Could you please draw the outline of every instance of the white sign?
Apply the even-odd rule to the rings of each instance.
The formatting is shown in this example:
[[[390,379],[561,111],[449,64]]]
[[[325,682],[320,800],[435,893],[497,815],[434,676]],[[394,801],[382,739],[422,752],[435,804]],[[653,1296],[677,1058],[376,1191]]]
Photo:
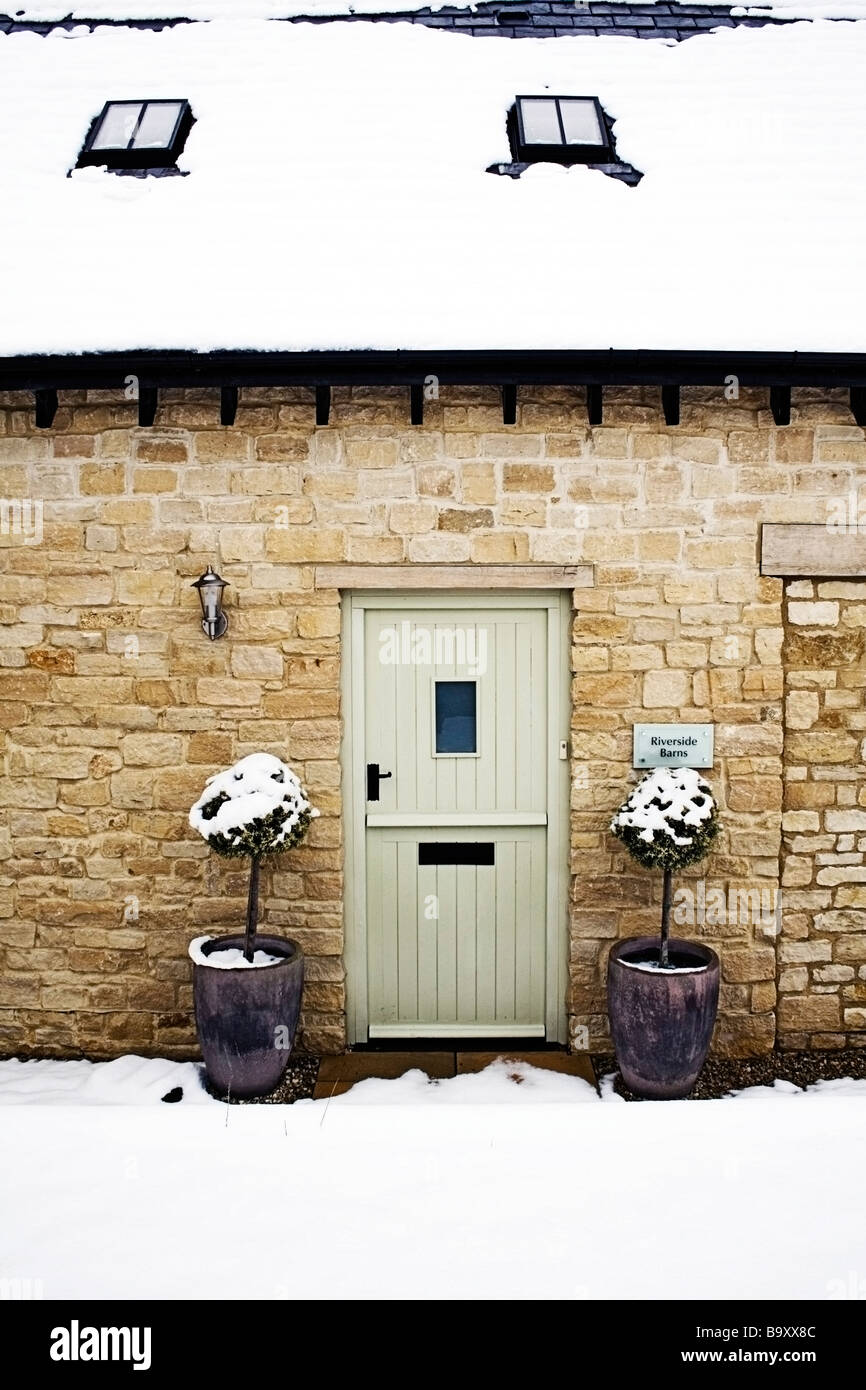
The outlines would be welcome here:
[[[667,725],[649,724],[635,724],[633,732],[633,767],[640,768],[663,766],[686,766],[694,768],[709,768],[713,766],[714,728],[713,724],[671,724]]]

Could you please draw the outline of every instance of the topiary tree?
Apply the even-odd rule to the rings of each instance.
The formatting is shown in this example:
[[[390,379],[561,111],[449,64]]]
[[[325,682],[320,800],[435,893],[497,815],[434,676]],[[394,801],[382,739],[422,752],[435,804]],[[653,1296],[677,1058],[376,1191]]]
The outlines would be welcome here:
[[[684,767],[676,768],[659,767],[647,774],[636,787],[611,822],[610,829],[625,845],[634,858],[646,868],[661,868],[664,875],[659,966],[669,968],[669,927],[672,875],[705,857],[718,834],[719,824],[716,804],[709,784],[696,770]]]
[[[299,780],[289,766],[273,755],[260,753],[247,756],[228,769],[209,778],[202,794],[189,813],[189,822],[218,854],[227,857],[248,857],[251,862],[244,951],[245,958],[252,963],[255,949],[260,863],[262,856],[293,848],[303,840],[313,819],[319,815],[306,798]]]

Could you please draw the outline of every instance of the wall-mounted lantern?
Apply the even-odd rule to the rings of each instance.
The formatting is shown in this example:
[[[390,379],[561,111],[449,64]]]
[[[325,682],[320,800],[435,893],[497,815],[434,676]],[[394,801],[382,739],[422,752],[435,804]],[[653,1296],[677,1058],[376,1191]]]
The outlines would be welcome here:
[[[228,619],[222,608],[222,595],[227,584],[210,565],[207,570],[192,586],[198,590],[202,611],[202,629],[211,641],[224,635],[228,626]]]

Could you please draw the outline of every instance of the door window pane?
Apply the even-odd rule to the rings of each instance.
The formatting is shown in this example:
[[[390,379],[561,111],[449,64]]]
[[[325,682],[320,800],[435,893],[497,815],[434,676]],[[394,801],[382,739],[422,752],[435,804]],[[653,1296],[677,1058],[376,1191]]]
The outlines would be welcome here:
[[[435,750],[437,754],[473,753],[477,751],[476,704],[476,685],[474,681],[442,680],[435,682]]]

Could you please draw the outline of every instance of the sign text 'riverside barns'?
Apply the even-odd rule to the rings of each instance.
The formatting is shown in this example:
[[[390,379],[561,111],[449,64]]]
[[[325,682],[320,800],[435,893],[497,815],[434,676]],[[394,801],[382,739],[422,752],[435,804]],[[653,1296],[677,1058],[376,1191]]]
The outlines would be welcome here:
[[[675,725],[635,724],[633,732],[633,767],[644,768],[659,766],[687,766],[695,768],[711,768],[713,763],[714,729],[713,724]]]

